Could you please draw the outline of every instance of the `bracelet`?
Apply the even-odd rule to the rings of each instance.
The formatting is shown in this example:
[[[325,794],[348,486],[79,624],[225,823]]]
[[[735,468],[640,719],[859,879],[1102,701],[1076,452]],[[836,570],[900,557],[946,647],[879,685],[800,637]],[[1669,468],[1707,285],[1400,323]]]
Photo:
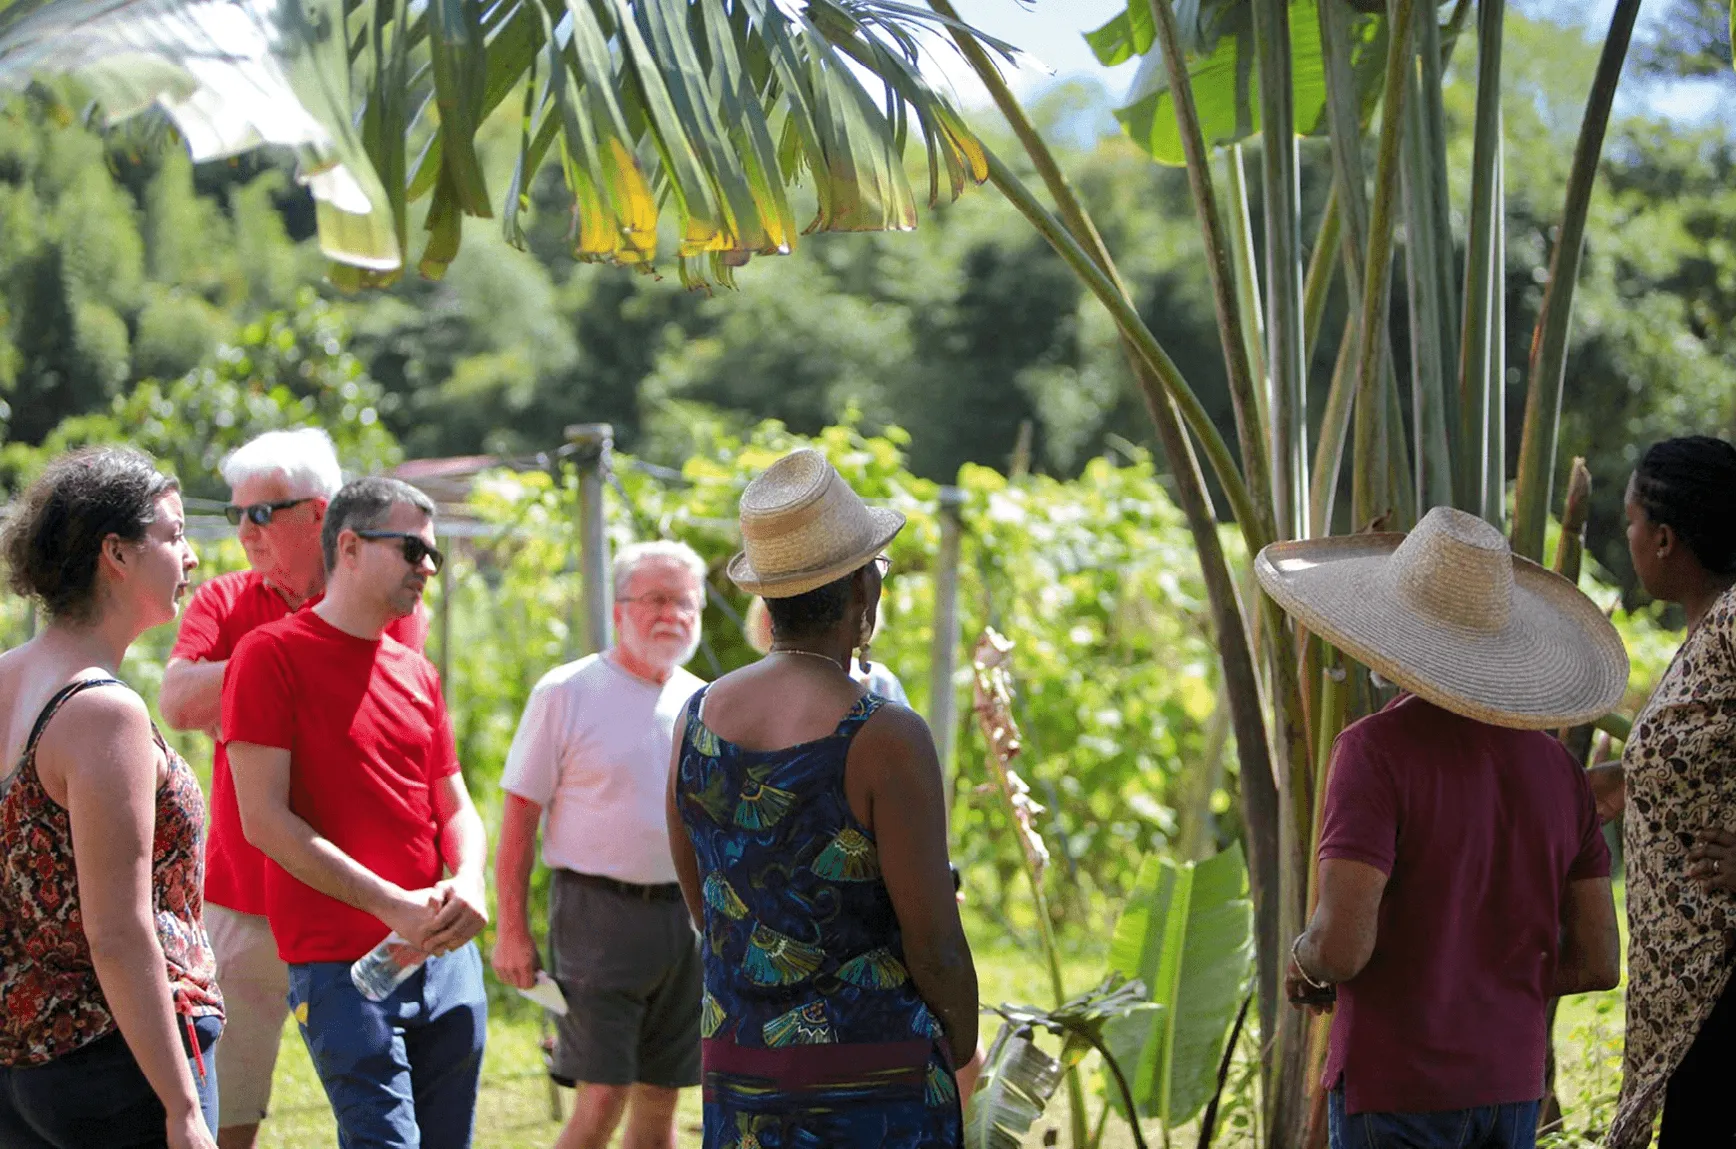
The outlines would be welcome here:
[[[1312,988],[1318,990],[1324,990],[1332,988],[1332,982],[1318,981],[1306,970],[1299,956],[1299,947],[1304,935],[1297,935],[1291,946],[1290,955],[1295,966],[1305,983]]]

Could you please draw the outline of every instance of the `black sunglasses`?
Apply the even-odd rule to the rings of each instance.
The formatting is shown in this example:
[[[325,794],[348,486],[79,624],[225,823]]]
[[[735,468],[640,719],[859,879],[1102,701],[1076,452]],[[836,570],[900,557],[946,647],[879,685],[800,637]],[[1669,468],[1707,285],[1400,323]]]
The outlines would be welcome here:
[[[226,504],[224,508],[224,514],[231,526],[240,526],[244,518],[262,527],[270,524],[275,513],[280,510],[291,508],[305,502],[312,501],[312,496],[293,499],[258,503],[246,505]]]
[[[396,539],[402,543],[402,555],[406,562],[413,567],[418,567],[425,557],[431,560],[436,574],[443,568],[444,556],[438,548],[429,544],[419,536],[414,533],[377,530],[356,530],[355,534],[363,539],[374,540]]]

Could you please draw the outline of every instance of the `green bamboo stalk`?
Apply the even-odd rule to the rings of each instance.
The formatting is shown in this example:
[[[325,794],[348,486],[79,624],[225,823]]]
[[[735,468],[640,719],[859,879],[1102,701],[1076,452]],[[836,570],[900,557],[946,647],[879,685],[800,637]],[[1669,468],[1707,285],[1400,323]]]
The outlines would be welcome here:
[[[1236,142],[1225,149],[1226,187],[1234,241],[1234,251],[1238,298],[1243,325],[1242,336],[1255,382],[1263,430],[1260,442],[1265,443],[1269,434],[1268,376],[1265,358],[1265,328],[1261,288],[1249,207],[1250,199],[1241,144]]]
[[[1331,186],[1310,256],[1304,281],[1304,300],[1303,311],[1305,364],[1310,360],[1314,352],[1340,256],[1342,224],[1339,186],[1336,179]],[[1325,533],[1316,521],[1314,526],[1317,533]]]
[[[1271,429],[1270,443],[1274,514],[1281,538],[1306,537],[1310,532],[1306,506],[1308,442],[1303,344],[1299,182],[1295,131],[1288,0],[1252,0],[1254,35],[1260,79],[1267,328]]]
[[[1439,343],[1443,357],[1443,380],[1454,380],[1457,374],[1458,295],[1456,289],[1450,189],[1448,179],[1447,140],[1443,96],[1445,85],[1444,73],[1451,54],[1451,43],[1444,44],[1431,10],[1430,19],[1417,23],[1419,77],[1421,84],[1423,120],[1428,140],[1427,154],[1432,157],[1431,206],[1436,247],[1443,255],[1435,264],[1436,287],[1441,303]],[[1446,392],[1441,410],[1450,416],[1456,416],[1454,394]],[[1453,424],[1450,417],[1446,424],[1448,435]]]
[[[1361,527],[1392,510],[1392,492],[1385,490],[1389,464],[1385,387],[1381,386],[1380,363],[1390,283],[1394,207],[1410,58],[1414,0],[1392,0],[1379,151],[1362,288],[1359,355],[1356,392],[1353,509],[1354,526]]]
[[[1502,148],[1500,77],[1505,0],[1481,0],[1478,17],[1478,78],[1472,160],[1470,213],[1467,225],[1466,256],[1458,384],[1459,396],[1459,424],[1455,442],[1455,506],[1489,516],[1489,457],[1494,454],[1491,438],[1491,348],[1502,341],[1500,328],[1495,325],[1494,299],[1501,293],[1502,271],[1495,259],[1500,208],[1496,195],[1496,168]],[[1496,466],[1496,474],[1504,475],[1504,466]]]
[[[1492,250],[1490,276],[1490,332],[1485,400],[1487,435],[1484,475],[1482,485],[1484,518],[1499,529],[1506,530],[1506,445],[1507,439],[1506,380],[1507,373],[1505,276],[1507,241],[1505,203],[1504,115],[1498,115]]]
[[[1210,159],[1198,116],[1180,36],[1171,0],[1148,0],[1156,23],[1158,46],[1168,75],[1170,92],[1184,151],[1190,190],[1200,225],[1240,446],[1245,481],[1255,494],[1254,507],[1266,516],[1260,525],[1267,535],[1276,537],[1273,513],[1276,497],[1264,444],[1263,426],[1243,337],[1243,323],[1236,291],[1232,238],[1223,223],[1212,183]]]
[[[1341,229],[1344,269],[1348,293],[1354,300],[1362,297],[1362,276],[1368,236],[1368,210],[1365,172],[1362,158],[1360,112],[1355,76],[1352,71],[1350,10],[1344,0],[1319,0],[1318,11],[1327,93],[1327,109],[1330,131],[1330,154],[1343,225]]]
[[[1322,415],[1318,445],[1315,454],[1311,490],[1312,517],[1318,533],[1323,535],[1332,533],[1333,514],[1354,397],[1354,366],[1358,344],[1355,323],[1347,321],[1342,334],[1328,396]]]
[[[1452,237],[1444,205],[1445,140],[1434,135],[1431,102],[1438,103],[1440,88],[1440,53],[1433,13],[1415,23],[1416,52],[1406,72],[1407,93],[1401,179],[1406,235],[1406,267],[1409,284],[1414,480],[1411,490],[1419,507],[1453,502],[1452,471],[1448,444],[1445,377],[1450,373],[1447,337],[1457,324],[1449,323],[1450,267],[1453,258]]]
[[[1385,389],[1387,398],[1387,440],[1390,505],[1386,529],[1407,530],[1415,523],[1418,516],[1418,508],[1411,480],[1414,473],[1410,458],[1400,395],[1394,376],[1387,375],[1388,385]]]
[[[1617,0],[1591,89],[1574,156],[1558,241],[1552,257],[1549,281],[1533,339],[1516,489],[1512,542],[1514,553],[1535,560],[1541,556],[1551,498],[1573,300],[1583,251],[1585,231],[1600,154],[1622,68],[1641,0]]]

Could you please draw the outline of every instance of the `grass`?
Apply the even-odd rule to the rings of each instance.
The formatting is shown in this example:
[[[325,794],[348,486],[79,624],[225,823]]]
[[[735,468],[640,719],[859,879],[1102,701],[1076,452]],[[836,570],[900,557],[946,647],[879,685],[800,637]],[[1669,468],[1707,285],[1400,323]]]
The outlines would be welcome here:
[[[477,1149],[548,1149],[560,1126],[551,1116],[549,1083],[542,1069],[536,1011],[510,1000],[492,1009],[474,1143]],[[1560,1067],[1559,1089],[1567,1116],[1567,1135],[1542,1143],[1559,1149],[1597,1143],[1584,1135],[1607,1123],[1619,1079],[1623,990],[1608,991],[1564,1001],[1556,1029]],[[276,1077],[272,1113],[262,1128],[260,1143],[266,1149],[298,1149],[336,1144],[335,1129],[328,1106],[295,1027],[286,1025]],[[1005,1001],[1048,1002],[1047,977],[1036,955],[1007,944],[984,946],[977,953],[982,1000],[999,1003]],[[1066,1095],[1062,1088],[1025,1142],[1026,1147],[1042,1146],[1046,1132],[1057,1132],[1063,1145],[1067,1136]],[[1069,990],[1077,992],[1100,981],[1104,967],[1100,955],[1087,952],[1071,956],[1065,970]],[[684,1090],[678,1112],[679,1145],[700,1145],[700,1102],[698,1090]],[[1103,1141],[1104,1149],[1133,1149],[1125,1123],[1112,1118]],[[1223,1125],[1214,1145],[1238,1148],[1255,1144],[1251,1132]],[[1192,1127],[1174,1131],[1175,1146],[1194,1146],[1197,1137]],[[1148,1124],[1145,1135],[1154,1147],[1165,1141],[1156,1124]],[[570,1113],[572,1093],[560,1090],[561,1113]],[[1095,1080],[1088,1085],[1095,1120],[1099,1093]],[[985,1040],[992,1034],[993,1015],[984,1018]]]

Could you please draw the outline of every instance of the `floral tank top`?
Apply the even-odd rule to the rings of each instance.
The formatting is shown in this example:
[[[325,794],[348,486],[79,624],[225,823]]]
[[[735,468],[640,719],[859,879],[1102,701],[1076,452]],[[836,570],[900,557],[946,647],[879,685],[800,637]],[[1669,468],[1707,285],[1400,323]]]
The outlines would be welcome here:
[[[68,812],[46,792],[34,763],[37,742],[60,707],[83,689],[118,684],[114,679],[88,679],[70,684],[50,700],[33,727],[17,771],[0,788],[0,1065],[11,1067],[38,1065],[58,1059],[115,1030],[116,1026],[99,983],[83,931]],[[156,792],[151,881],[155,922],[177,1011],[186,1018],[223,1015],[213,955],[202,921],[204,799],[189,765],[156,735],[167,762],[167,776]]]

